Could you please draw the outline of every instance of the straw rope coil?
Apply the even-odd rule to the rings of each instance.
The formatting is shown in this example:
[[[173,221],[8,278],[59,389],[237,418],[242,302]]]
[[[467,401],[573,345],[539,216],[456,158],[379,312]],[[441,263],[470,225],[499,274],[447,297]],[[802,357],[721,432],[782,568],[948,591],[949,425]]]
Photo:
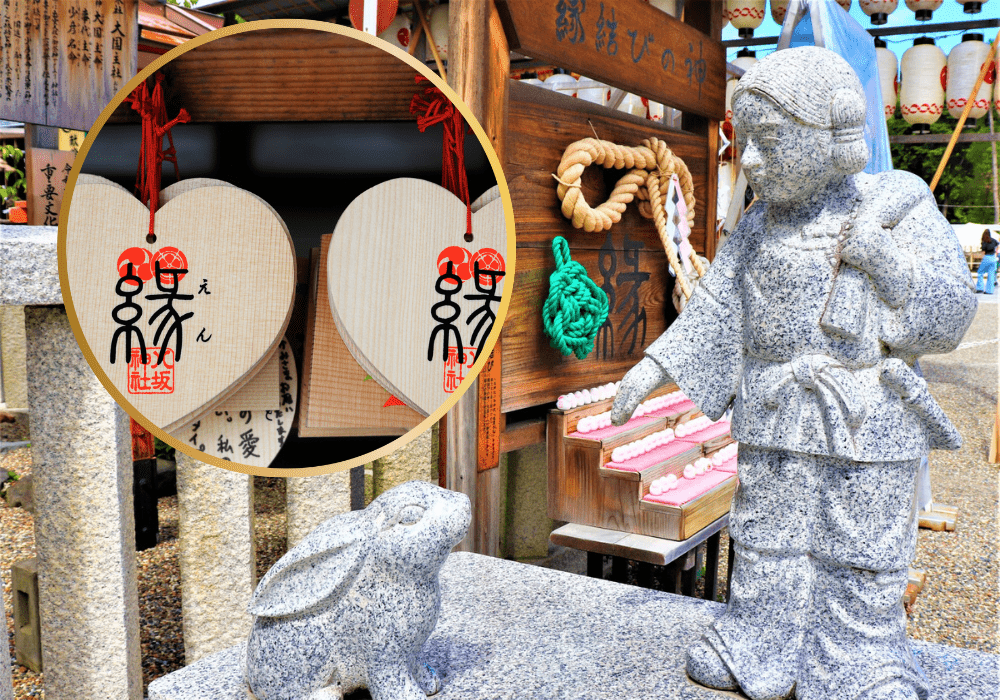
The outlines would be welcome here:
[[[555,177],[563,215],[577,228],[590,232],[602,232],[619,221],[628,204],[638,197],[640,215],[653,220],[684,298],[690,298],[693,286],[684,271],[676,246],[667,229],[665,203],[672,175],[677,175],[687,210],[688,225],[693,223],[696,202],[691,174],[683,160],[673,154],[665,142],[655,138],[645,139],[639,147],[629,147],[594,138],[585,138],[570,145],[564,152]],[[615,185],[608,199],[596,207],[591,207],[582,194],[582,173],[591,164],[628,171]],[[691,261],[700,278],[705,274],[704,263],[692,253]]]

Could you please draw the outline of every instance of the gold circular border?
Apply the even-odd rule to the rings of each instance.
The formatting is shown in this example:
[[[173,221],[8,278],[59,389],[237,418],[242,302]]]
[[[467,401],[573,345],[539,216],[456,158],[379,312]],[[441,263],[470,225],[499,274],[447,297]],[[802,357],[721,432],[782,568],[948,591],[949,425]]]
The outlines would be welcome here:
[[[66,187],[59,218],[57,245],[60,284],[69,322],[85,358],[98,379],[120,407],[163,442],[202,462],[231,471],[259,476],[310,476],[345,471],[386,456],[403,447],[441,419],[466,392],[478,376],[498,341],[510,304],[516,265],[516,248],[514,218],[510,194],[499,159],[486,133],[470,109],[439,76],[409,54],[378,38],[355,29],[321,21],[287,19],[250,21],[215,30],[190,40],[162,55],[127,82],[94,122],[76,156]],[[69,290],[66,262],[66,242],[68,214],[76,181],[90,148],[98,134],[117,107],[138,85],[175,58],[203,44],[220,38],[261,29],[298,29],[334,33],[369,44],[403,61],[442,90],[459,110],[481,143],[492,167],[503,203],[507,236],[505,288],[493,328],[484,346],[486,350],[477,360],[456,391],[414,428],[383,447],[352,459],[311,468],[261,468],[223,460],[194,449],[150,422],[130,404],[100,367],[82,332]]]

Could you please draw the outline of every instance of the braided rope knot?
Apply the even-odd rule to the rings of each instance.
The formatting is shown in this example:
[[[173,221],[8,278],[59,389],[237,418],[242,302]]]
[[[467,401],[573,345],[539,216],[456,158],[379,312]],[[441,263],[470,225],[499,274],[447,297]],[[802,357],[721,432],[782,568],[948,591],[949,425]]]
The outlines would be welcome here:
[[[684,298],[690,298],[694,286],[685,271],[667,226],[666,205],[671,179],[676,175],[686,207],[688,225],[693,224],[696,204],[692,176],[685,163],[671,151],[665,142],[655,138],[645,139],[640,146],[628,147],[595,138],[585,138],[570,145],[565,151],[554,177],[558,183],[556,190],[561,202],[561,211],[574,227],[589,232],[601,232],[619,222],[628,204],[638,198],[640,215],[653,220]],[[617,181],[607,200],[593,208],[584,197],[581,184],[583,171],[592,164],[629,171]],[[692,255],[692,261],[699,276],[705,274],[704,265]]]
[[[565,238],[558,236],[553,241],[553,251],[557,267],[550,277],[550,291],[543,307],[543,323],[551,345],[565,355],[575,354],[577,358],[583,359],[593,350],[594,340],[600,327],[606,322],[609,312],[608,296],[588,275],[583,265],[571,259],[569,246]]]

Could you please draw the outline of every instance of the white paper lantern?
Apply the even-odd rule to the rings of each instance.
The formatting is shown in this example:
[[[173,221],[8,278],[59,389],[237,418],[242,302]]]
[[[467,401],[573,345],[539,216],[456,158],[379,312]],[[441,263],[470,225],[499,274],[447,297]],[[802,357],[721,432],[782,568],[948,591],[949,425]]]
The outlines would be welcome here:
[[[440,4],[429,8],[426,18],[434,39],[435,45],[441,60],[447,60],[448,56],[449,24],[449,4]]]
[[[753,30],[759,26],[763,21],[765,13],[765,0],[724,0],[731,23],[739,30],[739,37],[753,37]]]
[[[577,97],[586,101],[601,105],[607,105],[608,87],[606,84],[582,76],[579,80],[576,95]]]
[[[915,20],[920,21],[928,21],[932,19],[933,12],[939,8],[944,0],[905,0],[906,7],[915,13]]]
[[[722,4],[723,24],[723,29],[730,24],[730,17],[726,6],[726,2],[724,0]]]
[[[962,37],[962,41],[953,48],[948,58],[946,100],[947,108],[951,116],[958,119],[962,113],[989,52],[989,47],[984,43],[982,34],[967,34]],[[968,116],[973,121],[985,115],[989,109],[992,85],[984,80],[978,91]]]
[[[755,53],[746,49],[742,49],[732,63],[736,66],[746,70],[758,61],[755,57]],[[725,106],[726,110],[724,119],[732,121],[732,97],[737,83],[739,79],[734,77],[727,80],[726,91]]]
[[[859,4],[863,12],[870,17],[872,25],[881,25],[886,23],[888,15],[895,11],[898,5],[898,0],[859,0]]]
[[[662,123],[664,118],[664,104],[649,100],[647,106],[647,118],[658,123]]]
[[[409,17],[404,13],[398,13],[386,30],[378,35],[379,38],[405,51],[408,49],[411,36],[411,23]]]
[[[982,7],[988,0],[956,0],[959,4],[963,5],[963,11],[967,14],[977,14],[982,11]]]
[[[543,80],[543,87],[569,96],[576,97],[578,88],[578,80],[569,74],[554,74]]]
[[[837,4],[841,6],[846,12],[850,11],[852,0],[836,0]]]
[[[877,62],[880,79],[880,89],[886,120],[891,119],[895,114],[898,92],[897,70],[898,62],[895,54],[887,48],[885,42],[877,38],[875,40]]]
[[[788,7],[790,3],[790,0],[770,0],[770,12],[773,20],[779,25],[783,24],[784,18],[787,12]]]
[[[672,16],[677,17],[677,0],[644,0],[649,4]]]
[[[631,93],[627,93],[617,110],[644,118],[647,116],[647,107],[640,96]]]
[[[942,74],[947,64],[947,60],[943,51],[935,45],[933,39],[924,37],[915,40],[914,45],[904,53],[901,64],[902,80],[900,90],[900,104],[903,117],[909,124],[918,125],[918,132],[928,131],[925,125],[933,124],[939,119],[944,108],[945,96]]]

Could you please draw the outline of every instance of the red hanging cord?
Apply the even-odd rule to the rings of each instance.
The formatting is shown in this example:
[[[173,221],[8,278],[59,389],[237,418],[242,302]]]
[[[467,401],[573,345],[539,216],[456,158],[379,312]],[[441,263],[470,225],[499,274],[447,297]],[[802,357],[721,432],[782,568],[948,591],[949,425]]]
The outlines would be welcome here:
[[[168,121],[162,85],[163,74],[156,74],[154,87],[151,94],[145,81],[139,85],[126,100],[134,110],[140,114],[142,121],[142,138],[136,182],[137,195],[142,202],[148,206],[150,214],[149,235],[150,239],[155,236],[155,213],[158,207],[158,197],[160,189],[162,162],[173,162],[176,176],[180,180],[175,149],[170,131],[176,124],[189,122],[190,117],[186,110],[182,108],[175,119]],[[168,138],[170,146],[166,149],[162,149],[164,134]]]
[[[464,154],[465,135],[470,132],[461,114],[448,97],[438,88],[432,85],[425,88],[422,95],[418,93],[413,96],[410,106],[410,113],[422,115],[417,117],[417,126],[422,133],[429,127],[439,123],[443,125],[444,132],[442,156],[442,185],[465,202],[467,209],[467,235],[472,235],[472,216]],[[416,83],[429,82],[424,76],[416,76]]]

